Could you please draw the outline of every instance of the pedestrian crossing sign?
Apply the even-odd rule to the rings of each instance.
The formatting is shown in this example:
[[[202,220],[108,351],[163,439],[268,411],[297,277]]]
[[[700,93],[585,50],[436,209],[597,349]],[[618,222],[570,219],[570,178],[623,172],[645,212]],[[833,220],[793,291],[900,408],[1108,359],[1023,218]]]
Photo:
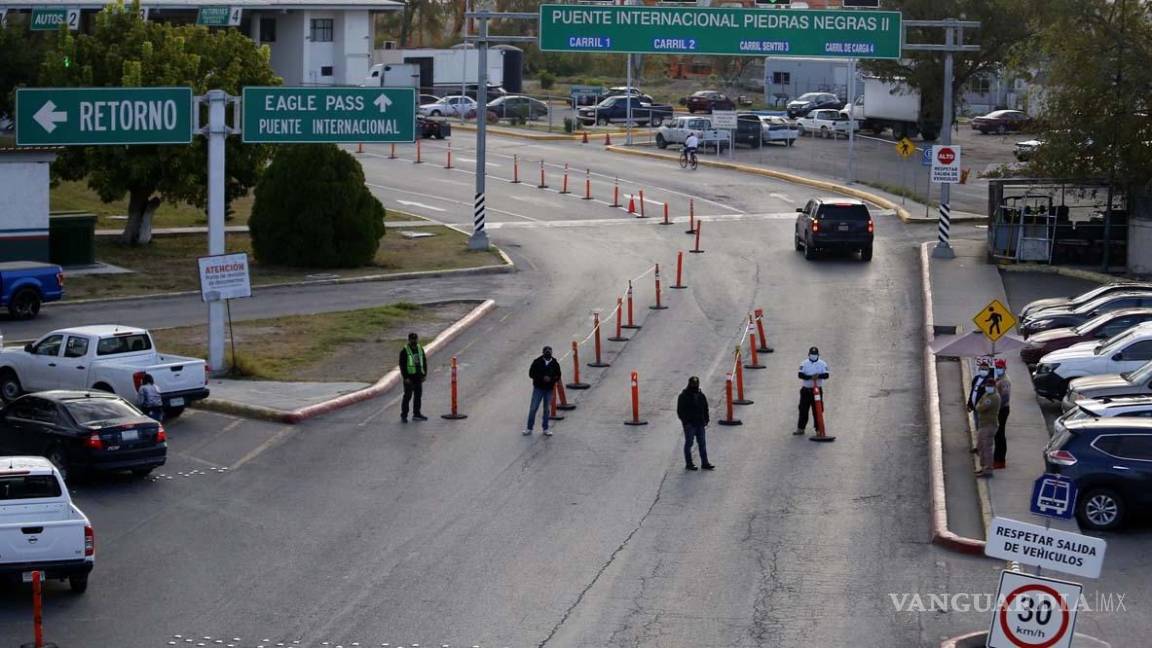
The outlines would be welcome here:
[[[974,316],[972,320],[977,327],[990,341],[995,342],[1014,328],[1017,322],[1016,318],[998,299],[993,299]]]
[[[907,159],[915,154],[916,148],[914,143],[908,138],[904,137],[896,143],[896,149],[898,153],[902,158]]]

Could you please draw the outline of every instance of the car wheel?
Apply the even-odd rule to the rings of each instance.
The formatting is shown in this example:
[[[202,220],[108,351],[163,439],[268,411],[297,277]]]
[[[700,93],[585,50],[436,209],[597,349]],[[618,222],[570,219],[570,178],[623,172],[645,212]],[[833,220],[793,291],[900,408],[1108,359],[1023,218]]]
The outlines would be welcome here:
[[[12,297],[8,307],[10,314],[14,319],[21,320],[26,320],[31,319],[38,314],[41,306],[41,299],[39,293],[35,290],[31,288],[26,288],[20,290]]]
[[[441,140],[445,139],[445,136],[442,131],[438,129],[433,135],[436,139]]]
[[[986,128],[980,128],[978,129],[981,134],[985,135],[989,134],[989,130]]]
[[[9,403],[19,397],[23,392],[21,383],[16,373],[11,369],[5,369],[0,374],[0,397],[5,403]]]
[[[807,260],[811,260],[815,259],[816,255],[816,250],[814,246],[807,242],[805,242],[804,247],[804,258]]]
[[[105,383],[96,383],[92,389],[103,392],[114,393],[113,388],[109,385]]]
[[[652,126],[657,127],[661,126],[663,123],[663,116],[657,116],[652,119],[651,124]]]
[[[69,467],[62,447],[58,445],[54,445],[48,452],[46,457],[60,473],[67,483],[69,474]]]
[[[82,575],[75,575],[68,578],[71,591],[76,594],[82,594],[88,589],[89,576],[87,573]]]
[[[798,132],[799,136],[804,136],[806,133],[806,129],[802,124],[798,124],[797,127]]]
[[[667,149],[668,143],[663,136],[663,135],[658,133],[655,140],[656,144],[659,149]]]
[[[609,124],[609,120],[607,118],[601,117],[596,120],[597,125],[606,126]]]
[[[1077,504],[1077,517],[1082,525],[1087,528],[1097,530],[1113,530],[1121,526],[1126,516],[1126,506],[1123,501],[1115,491],[1105,488],[1093,488],[1079,496]]]
[[[438,117],[441,116],[441,112],[438,110],[434,110],[430,111],[430,116],[434,117]]]
[[[803,251],[804,247],[799,237],[794,235],[794,246],[796,251]]]
[[[861,250],[861,259],[866,262],[872,261],[873,255],[873,246],[869,245],[869,246]]]
[[[164,417],[166,421],[177,418],[182,415],[185,410],[184,405],[179,407],[165,407],[163,411],[164,411]]]
[[[131,474],[135,477],[142,478],[147,476],[153,472],[154,468],[148,468],[132,469]]]

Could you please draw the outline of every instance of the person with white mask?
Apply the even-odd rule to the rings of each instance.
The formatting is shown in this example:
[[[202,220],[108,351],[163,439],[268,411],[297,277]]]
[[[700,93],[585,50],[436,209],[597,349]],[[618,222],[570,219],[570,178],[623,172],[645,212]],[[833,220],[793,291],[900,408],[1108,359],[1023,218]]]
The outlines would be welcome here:
[[[825,361],[820,358],[818,348],[814,346],[809,349],[808,358],[800,365],[798,376],[802,383],[800,393],[798,425],[794,435],[803,435],[808,422],[809,411],[814,411],[814,390],[817,380],[827,380],[829,376],[829,370]]]

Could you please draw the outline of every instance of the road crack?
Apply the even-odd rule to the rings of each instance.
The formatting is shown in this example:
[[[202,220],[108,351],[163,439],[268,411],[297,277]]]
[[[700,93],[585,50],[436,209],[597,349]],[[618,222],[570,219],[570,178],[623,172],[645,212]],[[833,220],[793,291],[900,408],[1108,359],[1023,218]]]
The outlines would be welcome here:
[[[583,600],[586,595],[595,585],[608,568],[612,565],[616,558],[627,546],[631,540],[642,527],[659,502],[661,497],[663,487],[669,474],[666,470],[659,485],[654,498],[649,507],[636,525],[613,551],[591,580],[583,589],[572,604],[565,612],[546,637],[539,643],[537,648],[543,648],[552,640]]]

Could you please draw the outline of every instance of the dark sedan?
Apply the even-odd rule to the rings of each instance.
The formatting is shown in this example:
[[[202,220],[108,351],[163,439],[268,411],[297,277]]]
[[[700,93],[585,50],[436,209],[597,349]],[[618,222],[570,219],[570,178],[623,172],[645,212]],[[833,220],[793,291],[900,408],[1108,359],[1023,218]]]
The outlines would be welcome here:
[[[56,390],[30,394],[19,398],[0,410],[0,451],[5,453],[43,456],[49,459],[64,476],[78,473],[130,471],[139,477],[166,463],[167,446],[165,430],[160,423],[144,415],[136,408],[115,394],[98,392]]]
[[[517,119],[534,120],[548,116],[548,106],[544,102],[531,97],[516,95],[508,95],[495,99],[487,104],[489,114],[494,114],[500,119]]]
[[[1121,528],[1129,519],[1152,512],[1152,419],[1143,417],[1122,417],[1096,418],[1086,417],[1064,421],[1045,449],[1046,472],[1062,475],[1076,481],[1079,489],[1075,512],[1080,525],[1085,529],[1109,531]]]
[[[1069,347],[1076,343],[1097,340],[1102,340],[1122,332],[1140,323],[1152,321],[1152,307],[1116,310],[1102,314],[1077,327],[1052,329],[1031,336],[1028,340],[1028,345],[1021,349],[1020,354],[1022,360],[1029,366],[1039,363],[1041,357],[1050,352]]]
[[[804,116],[815,109],[833,109],[838,110],[844,108],[844,102],[836,95],[832,93],[814,92],[804,94],[787,104],[786,111],[788,117],[793,118]]]
[[[683,100],[683,103],[690,114],[698,112],[710,113],[714,110],[735,110],[735,103],[725,95],[719,92],[711,90],[702,90],[694,93]]]
[[[1024,112],[1013,110],[997,110],[982,116],[973,118],[971,122],[971,128],[985,134],[994,132],[1000,134],[1020,131],[1028,127],[1031,123],[1031,118]]]
[[[1025,318],[1019,328],[1025,339],[1044,331],[1058,328],[1078,326],[1104,313],[1129,308],[1152,308],[1152,292],[1123,292],[1110,294],[1079,306],[1073,309],[1045,309]]]
[[[425,139],[431,138],[440,139],[444,139],[450,135],[451,131],[451,127],[447,120],[440,118],[429,118],[421,115],[417,115],[417,125],[420,130],[421,137]]]

